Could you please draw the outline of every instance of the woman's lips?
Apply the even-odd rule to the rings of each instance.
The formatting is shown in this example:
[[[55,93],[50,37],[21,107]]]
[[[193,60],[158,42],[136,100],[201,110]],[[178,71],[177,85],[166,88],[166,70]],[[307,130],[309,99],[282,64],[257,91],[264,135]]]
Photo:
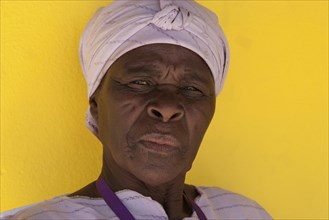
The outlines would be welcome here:
[[[155,133],[150,133],[142,136],[139,141],[147,148],[153,150],[161,152],[169,152],[177,149],[180,145],[179,141],[174,137],[172,135]]]

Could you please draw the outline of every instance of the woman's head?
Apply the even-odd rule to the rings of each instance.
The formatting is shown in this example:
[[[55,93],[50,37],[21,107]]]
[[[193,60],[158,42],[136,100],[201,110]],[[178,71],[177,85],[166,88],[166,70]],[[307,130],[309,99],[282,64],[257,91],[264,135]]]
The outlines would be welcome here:
[[[93,95],[108,70],[117,59],[133,49],[146,45],[157,44],[168,44],[177,45],[188,49],[199,55],[208,66],[214,79],[216,95],[221,91],[227,71],[229,59],[229,51],[226,39],[218,23],[217,16],[212,12],[193,1],[153,0],[147,0],[129,1],[119,0],[112,3],[108,6],[98,10],[87,26],[81,39],[80,48],[80,58],[83,71],[87,82],[89,98]],[[87,127],[96,135],[98,135],[98,127],[97,122],[88,109],[87,116]]]

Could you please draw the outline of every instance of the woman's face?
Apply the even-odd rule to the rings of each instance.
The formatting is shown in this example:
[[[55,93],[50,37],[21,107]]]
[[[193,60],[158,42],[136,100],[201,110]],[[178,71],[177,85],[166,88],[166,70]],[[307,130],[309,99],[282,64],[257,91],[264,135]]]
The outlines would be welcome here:
[[[213,78],[210,70],[204,61],[195,53],[185,48],[179,46],[166,44],[155,44],[140,47],[128,52],[122,56],[111,66],[95,96],[96,112],[98,120],[99,138],[104,147],[104,158],[115,164],[130,175],[147,184],[155,186],[166,183],[186,173],[191,167],[205,132],[213,116],[215,108],[215,91]]]

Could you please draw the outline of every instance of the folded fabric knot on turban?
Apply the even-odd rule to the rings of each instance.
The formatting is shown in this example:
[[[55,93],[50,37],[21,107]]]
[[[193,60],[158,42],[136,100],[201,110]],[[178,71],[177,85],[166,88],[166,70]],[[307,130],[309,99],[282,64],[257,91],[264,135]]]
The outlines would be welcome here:
[[[178,45],[186,48],[198,54],[208,65],[212,73],[215,84],[216,96],[221,91],[227,73],[229,60],[229,49],[227,41],[218,21],[216,14],[192,0],[118,0],[111,3],[111,4],[98,10],[87,25],[81,37],[79,50],[80,56],[80,61],[85,79],[87,83],[89,98],[93,95],[110,66],[121,56],[127,52],[141,46],[151,44],[161,43]],[[92,116],[88,108],[87,115],[87,126],[96,136],[98,135],[97,122]]]
[[[181,8],[175,5],[168,5],[161,9],[162,10],[155,14],[153,18],[150,22],[163,29],[164,30],[181,30],[189,24],[190,18],[190,12],[183,8]]]

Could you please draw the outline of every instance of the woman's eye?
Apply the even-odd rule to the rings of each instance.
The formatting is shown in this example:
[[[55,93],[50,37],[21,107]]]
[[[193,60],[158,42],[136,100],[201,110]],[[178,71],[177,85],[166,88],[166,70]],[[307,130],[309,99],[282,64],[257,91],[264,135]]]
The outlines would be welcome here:
[[[184,90],[193,91],[199,91],[199,90],[192,86],[188,86],[183,88]]]
[[[131,82],[130,83],[130,84],[141,85],[151,85],[148,81],[144,80],[136,80]]]
[[[139,91],[148,91],[152,89],[153,88],[153,84],[150,81],[146,80],[135,80],[128,83],[128,87],[129,87],[134,90]]]
[[[182,89],[182,93],[190,97],[198,97],[203,96],[203,92],[197,88],[193,86],[185,86],[180,89]]]
[[[182,88],[185,92],[191,92],[198,93],[202,93],[202,91],[197,88],[193,86],[186,86]]]

